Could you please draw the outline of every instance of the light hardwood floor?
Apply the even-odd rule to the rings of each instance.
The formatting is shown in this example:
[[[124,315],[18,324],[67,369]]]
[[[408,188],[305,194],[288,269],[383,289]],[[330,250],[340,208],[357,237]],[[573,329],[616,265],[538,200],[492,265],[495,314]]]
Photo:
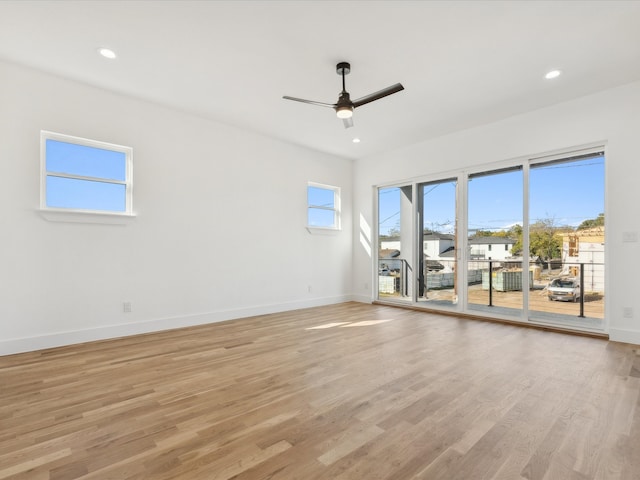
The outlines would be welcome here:
[[[558,479],[640,480],[640,359],[638,347],[596,339],[380,306],[348,303],[0,358],[0,479],[178,479],[291,480]]]

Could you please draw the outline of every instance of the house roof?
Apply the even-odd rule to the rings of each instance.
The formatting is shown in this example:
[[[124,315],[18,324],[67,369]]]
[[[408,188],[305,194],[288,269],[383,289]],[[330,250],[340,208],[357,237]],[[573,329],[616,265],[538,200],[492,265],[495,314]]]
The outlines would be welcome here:
[[[379,259],[391,259],[399,257],[401,253],[399,250],[395,249],[381,249],[379,252]]]
[[[423,238],[424,238],[425,241],[434,240],[452,240],[452,242],[455,238],[456,237],[452,234],[447,234],[436,232],[431,232],[433,233],[424,234]]]
[[[440,253],[439,256],[442,258],[455,258],[455,250],[452,246],[451,248],[449,248]]]

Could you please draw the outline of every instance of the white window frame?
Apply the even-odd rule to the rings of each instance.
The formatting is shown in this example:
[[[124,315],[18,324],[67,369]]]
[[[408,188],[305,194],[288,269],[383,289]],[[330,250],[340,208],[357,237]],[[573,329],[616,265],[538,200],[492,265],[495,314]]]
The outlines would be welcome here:
[[[40,135],[40,211],[46,220],[97,223],[122,223],[128,218],[134,217],[133,208],[133,149],[130,147],[43,130]],[[125,181],[103,178],[97,178],[74,174],[67,174],[63,172],[52,173],[47,171],[47,159],[46,144],[47,140],[53,140],[61,142],[124,153],[125,157]],[[47,180],[49,176],[82,180],[95,181],[125,186],[125,211],[98,210],[56,207],[47,206]]]
[[[333,232],[341,231],[341,210],[340,187],[313,182],[308,182],[307,187],[307,230],[312,233]],[[312,187],[327,190],[333,192],[334,198],[334,206],[333,208],[320,205],[314,205],[310,203],[309,194],[308,196],[309,187]],[[325,226],[309,225],[308,221],[309,217],[309,211],[312,209],[332,211],[334,215],[334,226]]]

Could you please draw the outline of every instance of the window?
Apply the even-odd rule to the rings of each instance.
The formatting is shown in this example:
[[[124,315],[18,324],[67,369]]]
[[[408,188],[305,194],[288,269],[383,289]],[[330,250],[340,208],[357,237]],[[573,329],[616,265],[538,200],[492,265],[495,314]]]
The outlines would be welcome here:
[[[43,131],[41,135],[41,210],[132,215],[132,148]]]
[[[307,221],[308,227],[313,228],[317,228],[332,229],[336,230],[340,229],[340,189],[336,187],[318,184],[309,182],[307,190],[308,220]]]

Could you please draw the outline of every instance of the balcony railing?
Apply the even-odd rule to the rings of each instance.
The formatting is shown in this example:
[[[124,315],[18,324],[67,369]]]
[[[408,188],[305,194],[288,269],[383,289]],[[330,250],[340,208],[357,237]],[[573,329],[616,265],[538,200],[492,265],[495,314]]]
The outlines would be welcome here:
[[[604,264],[592,262],[563,262],[557,259],[547,262],[529,262],[528,275],[529,290],[537,292],[529,294],[529,311],[570,311],[569,307],[550,300],[570,300],[580,305],[570,309],[581,317],[585,317],[585,302],[590,306],[586,316],[604,318]],[[414,277],[412,270],[406,260],[399,258],[379,260],[379,298],[394,297],[405,301],[413,299],[412,282],[417,290],[416,298],[420,301],[439,301],[447,303],[456,302],[458,298],[456,284],[462,271],[456,272],[459,263],[455,260],[433,260],[425,261],[423,271]],[[471,259],[466,263],[467,303],[475,305],[495,306],[516,305],[516,308],[523,308],[522,290],[524,282],[521,260],[489,260]],[[573,279],[578,286],[576,292],[566,296],[550,294],[549,288],[554,279]]]

